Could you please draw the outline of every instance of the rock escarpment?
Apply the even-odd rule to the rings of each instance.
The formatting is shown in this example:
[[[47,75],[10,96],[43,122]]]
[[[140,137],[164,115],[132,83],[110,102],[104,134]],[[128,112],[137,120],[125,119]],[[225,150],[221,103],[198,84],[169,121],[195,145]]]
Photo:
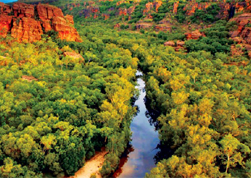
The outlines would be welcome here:
[[[231,31],[230,34],[231,38],[239,44],[241,44],[241,46],[245,47],[248,52],[249,57],[251,57],[251,13],[244,13],[230,20],[232,21],[232,22],[237,24],[237,28]],[[232,54],[237,54],[236,50],[237,50],[236,46],[233,45],[231,48]]]
[[[231,20],[231,21],[236,23],[237,25],[237,29],[230,32],[231,38],[233,38],[236,42],[240,43],[240,42],[244,43],[251,44],[251,26],[250,28],[251,20],[251,13],[244,13],[232,19]]]
[[[0,3],[0,36],[6,37],[8,33],[20,42],[33,42],[41,39],[41,35],[51,30],[58,32],[58,37],[63,40],[80,42],[82,41],[77,31],[74,27],[73,17],[69,15],[64,16],[62,10],[56,7],[50,5],[44,4],[39,4],[36,6],[18,2],[14,3],[12,7],[3,3]]]

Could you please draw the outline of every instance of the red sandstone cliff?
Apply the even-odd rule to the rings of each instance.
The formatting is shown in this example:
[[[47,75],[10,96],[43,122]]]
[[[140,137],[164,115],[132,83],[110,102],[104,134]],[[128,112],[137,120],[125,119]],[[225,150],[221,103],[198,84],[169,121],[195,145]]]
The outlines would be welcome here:
[[[0,36],[6,37],[7,33],[10,32],[12,37],[16,38],[20,42],[33,42],[41,39],[41,35],[45,32],[52,30],[58,32],[59,39],[70,41],[75,41],[80,42],[82,41],[77,31],[74,27],[73,17],[69,15],[64,16],[62,10],[56,7],[49,5],[39,4],[36,6],[18,2],[13,4],[12,8],[4,3],[0,3]],[[15,14],[13,15],[7,15],[9,14]]]

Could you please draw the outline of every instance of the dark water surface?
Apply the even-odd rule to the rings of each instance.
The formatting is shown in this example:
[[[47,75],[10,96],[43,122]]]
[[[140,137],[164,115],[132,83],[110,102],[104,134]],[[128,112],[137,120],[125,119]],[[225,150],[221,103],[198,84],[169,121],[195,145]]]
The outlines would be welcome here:
[[[137,80],[138,85],[136,88],[140,89],[140,94],[138,99],[136,100],[135,105],[137,105],[139,110],[138,114],[134,117],[131,124],[132,136],[132,140],[130,143],[130,145],[124,155],[122,156],[118,170],[113,174],[113,177],[126,178],[137,178],[144,177],[146,172],[150,172],[151,168],[155,167],[155,158],[154,158],[159,151],[159,149],[155,149],[159,143],[158,133],[155,129],[154,125],[149,123],[148,119],[146,116],[147,111],[146,106],[144,100],[146,95],[145,88],[145,83],[142,78],[142,73],[138,71],[137,72],[136,76],[140,76]]]

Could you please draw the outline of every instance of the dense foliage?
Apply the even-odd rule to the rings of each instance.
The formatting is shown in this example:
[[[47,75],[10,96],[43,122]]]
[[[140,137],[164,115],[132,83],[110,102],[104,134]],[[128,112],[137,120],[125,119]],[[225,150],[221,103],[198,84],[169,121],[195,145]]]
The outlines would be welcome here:
[[[62,41],[56,38],[56,33],[50,32],[45,35],[42,40],[32,44],[21,44],[9,37],[1,39],[0,52],[0,138],[0,177],[41,177],[45,171],[55,175],[62,174],[72,175],[90,158],[104,146],[108,152],[105,162],[101,170],[102,176],[107,176],[116,169],[121,155],[130,140],[130,123],[135,110],[132,106],[132,99],[136,92],[134,88],[136,68],[140,68],[145,74],[147,97],[151,102],[150,106],[153,110],[157,110],[161,113],[156,122],[158,124],[160,139],[164,147],[172,149],[174,153],[170,158],[160,161],[157,165],[146,177],[244,177],[251,176],[251,140],[250,136],[251,130],[251,67],[246,56],[234,57],[230,55],[230,45],[234,43],[229,38],[229,31],[233,26],[225,21],[215,22],[219,8],[214,5],[207,7],[206,12],[197,9],[192,17],[187,17],[184,9],[185,1],[179,6],[177,14],[170,18],[180,23],[186,22],[197,23],[214,23],[211,27],[200,31],[206,35],[196,40],[186,40],[184,32],[180,27],[173,28],[171,32],[156,32],[144,30],[132,33],[128,29],[132,28],[136,22],[145,18],[143,12],[146,1],[141,1],[135,8],[130,20],[116,17],[117,9],[122,8],[128,8],[132,6],[132,2],[123,3],[111,10],[116,5],[115,1],[101,1],[98,8],[101,13],[109,11],[111,18],[103,22],[102,15],[95,19],[84,19],[81,15],[83,8],[77,7],[71,11],[63,9],[75,15],[76,26],[84,43]],[[158,12],[151,13],[154,22],[158,22],[164,19],[173,6],[174,1],[163,2]],[[185,52],[177,52],[171,47],[165,47],[163,43],[170,40],[176,41],[180,40],[185,41]],[[121,32],[110,28],[120,20],[126,20],[133,25],[123,24]],[[84,58],[72,58],[63,54],[74,51],[78,53]],[[33,76],[32,81],[23,80],[24,76]],[[62,1],[62,6],[76,1]]]
[[[227,27],[227,22],[223,20],[219,21],[217,21],[217,22],[213,27],[202,30],[202,32],[204,32],[206,37],[203,37],[198,40],[190,40],[186,41],[186,47],[189,52],[197,51],[201,51],[202,50],[210,52],[213,54],[221,52],[228,53],[230,52],[230,45],[234,44],[233,43],[233,40],[229,39],[229,30]],[[225,62],[227,61],[222,61]]]
[[[0,58],[1,67],[0,92],[2,96],[0,100],[1,120],[0,137],[1,135],[0,149],[1,155],[0,159],[1,165],[0,177],[17,177],[28,176],[32,177],[41,175],[40,173],[49,171],[56,175],[60,173],[73,174],[84,164],[84,160],[89,158],[104,145],[109,152],[103,174],[109,173],[115,168],[119,161],[119,157],[126,147],[131,135],[129,127],[134,110],[131,106],[131,99],[134,94],[133,78],[137,67],[137,58],[132,58],[130,51],[109,43],[106,44],[101,40],[89,34],[103,33],[101,29],[97,32],[91,33],[86,29],[81,32],[85,42],[81,44],[61,41],[53,42],[50,38],[46,38],[33,44],[20,44],[11,39],[1,39],[1,55],[9,54]],[[72,51],[73,49],[83,55],[84,59],[78,59],[62,55],[65,52]],[[38,80],[26,81],[24,76],[34,77]]]

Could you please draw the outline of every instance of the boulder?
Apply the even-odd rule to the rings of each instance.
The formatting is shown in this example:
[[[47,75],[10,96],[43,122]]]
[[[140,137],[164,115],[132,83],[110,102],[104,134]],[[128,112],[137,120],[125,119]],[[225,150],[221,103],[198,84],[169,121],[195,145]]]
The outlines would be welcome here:
[[[164,43],[164,46],[168,46],[175,47],[176,45],[174,41],[168,41]]]
[[[198,30],[195,30],[195,31],[187,33],[185,33],[186,37],[187,40],[194,39],[196,40],[203,36],[206,36]]]
[[[84,59],[79,53],[73,52],[64,52],[64,54],[63,52],[64,56],[66,56],[76,59],[81,59],[82,62]]]
[[[26,81],[32,82],[34,79],[34,81],[38,81],[38,79],[32,76],[28,76],[24,75],[22,77],[23,80],[28,80]]]
[[[178,40],[176,43],[178,47],[183,47],[185,44],[185,42],[183,41]]]

